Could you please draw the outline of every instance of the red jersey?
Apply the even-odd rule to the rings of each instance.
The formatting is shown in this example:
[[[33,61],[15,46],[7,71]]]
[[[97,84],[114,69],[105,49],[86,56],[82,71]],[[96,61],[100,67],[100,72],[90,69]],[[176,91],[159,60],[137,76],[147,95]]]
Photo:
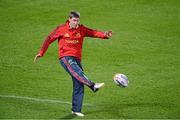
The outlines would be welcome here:
[[[108,39],[108,38],[104,33],[104,32],[99,31],[88,28],[83,25],[79,25],[79,27],[75,29],[74,28],[70,28],[69,23],[69,21],[68,21],[64,24],[59,26],[48,35],[48,36],[45,40],[40,50],[39,49],[39,53],[42,57],[46,51],[47,50],[49,45],[56,40],[58,40],[59,52],[59,58],[61,58],[65,56],[72,56],[76,57],[81,60],[82,52],[82,48],[84,37],[93,37],[97,38]]]

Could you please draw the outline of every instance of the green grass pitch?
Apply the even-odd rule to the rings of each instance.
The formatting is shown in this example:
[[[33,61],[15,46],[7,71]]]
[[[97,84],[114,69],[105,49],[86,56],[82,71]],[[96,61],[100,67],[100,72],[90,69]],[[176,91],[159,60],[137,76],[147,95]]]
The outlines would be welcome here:
[[[43,58],[36,63],[33,62],[34,57],[38,51],[44,39],[54,27],[66,21],[69,11],[73,10],[77,10],[81,12],[81,23],[92,28],[103,30],[107,30],[111,29],[114,33],[112,39],[104,41],[97,39],[89,38],[85,38],[83,49],[83,59],[82,63],[86,74],[89,78],[95,82],[105,82],[105,87],[97,93],[92,93],[87,87],[85,88],[84,105],[82,111],[85,115],[84,119],[155,119],[180,119],[180,0],[75,0],[77,1],[69,0],[0,0],[0,94],[0,119],[59,119],[63,118],[72,119],[77,119],[69,113],[71,113],[71,106],[72,82],[69,76],[59,64],[57,50],[57,41],[52,44]],[[118,87],[113,83],[112,78],[115,73],[122,73],[128,76],[130,83],[127,88],[122,88]]]

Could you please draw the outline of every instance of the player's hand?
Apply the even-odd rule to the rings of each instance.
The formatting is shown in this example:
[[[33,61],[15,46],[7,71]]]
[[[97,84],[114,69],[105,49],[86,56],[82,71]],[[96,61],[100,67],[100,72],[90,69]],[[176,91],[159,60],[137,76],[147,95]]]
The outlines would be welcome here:
[[[35,62],[40,58],[43,56],[39,54],[37,54],[34,59],[34,63]]]
[[[106,37],[110,38],[112,35],[112,31],[110,29],[109,31],[105,31],[105,33]]]

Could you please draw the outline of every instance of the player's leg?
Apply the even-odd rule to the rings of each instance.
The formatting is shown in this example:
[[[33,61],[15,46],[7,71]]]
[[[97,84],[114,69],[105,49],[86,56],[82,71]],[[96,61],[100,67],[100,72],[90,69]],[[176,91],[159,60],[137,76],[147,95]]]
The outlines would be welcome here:
[[[83,71],[81,65],[80,67],[80,63],[78,63],[78,59],[77,61],[74,57],[65,57],[61,58],[61,64],[63,64],[63,66],[69,74],[75,78],[80,82],[86,85],[91,88],[92,87],[94,86],[94,83],[86,77]]]
[[[91,90],[95,92],[105,84],[103,83],[96,83],[96,84],[92,82],[92,81],[88,79],[84,73],[80,64],[79,63],[81,62],[73,57],[68,57],[70,56],[61,58],[61,60],[60,61],[62,65],[70,75],[77,79],[78,81],[86,85],[90,88],[91,88]]]
[[[72,111],[75,112],[81,112],[83,100],[84,92],[84,84],[78,81],[76,78],[72,77],[73,83],[73,87],[72,102]]]
[[[72,76],[73,85],[72,101],[72,114],[76,114],[78,116],[83,116],[85,115],[81,113],[82,106],[84,93],[84,84],[82,83],[74,77],[71,75],[71,73],[68,69],[66,65],[65,66],[64,62],[61,61],[62,66],[63,66],[68,73]],[[81,66],[80,62],[76,61],[80,68],[83,70]],[[77,72],[76,70],[75,72]]]

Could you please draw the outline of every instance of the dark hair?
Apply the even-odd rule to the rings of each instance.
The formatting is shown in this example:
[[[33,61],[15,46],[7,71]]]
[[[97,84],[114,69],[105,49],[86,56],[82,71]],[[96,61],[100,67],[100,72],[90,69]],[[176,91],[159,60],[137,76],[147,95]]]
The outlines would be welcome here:
[[[80,13],[77,11],[71,11],[69,17],[71,18],[75,17],[76,18],[80,18]]]

